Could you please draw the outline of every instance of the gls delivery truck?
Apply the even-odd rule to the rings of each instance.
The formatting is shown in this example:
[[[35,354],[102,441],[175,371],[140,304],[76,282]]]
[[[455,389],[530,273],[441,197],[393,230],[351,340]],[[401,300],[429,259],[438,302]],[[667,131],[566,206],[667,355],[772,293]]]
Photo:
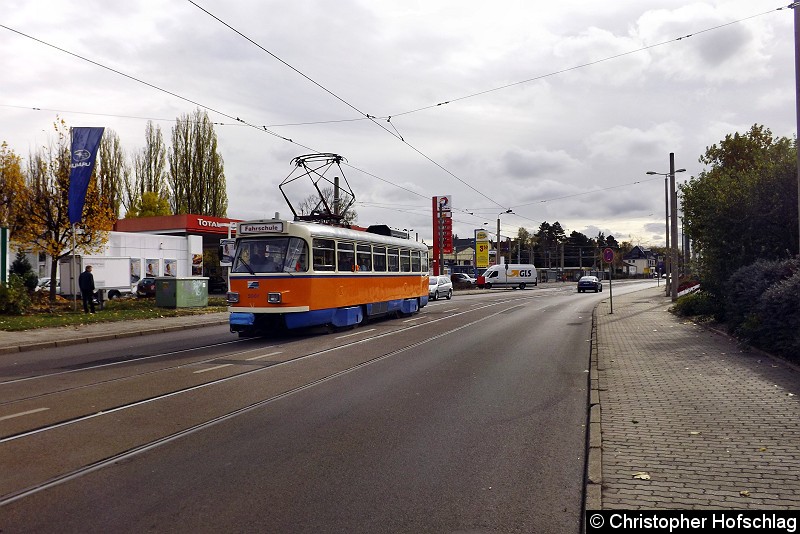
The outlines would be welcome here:
[[[510,287],[522,289],[529,285],[535,286],[538,285],[538,280],[535,266],[531,264],[502,264],[491,266],[481,275],[477,279],[476,285],[480,288],[505,287]]]

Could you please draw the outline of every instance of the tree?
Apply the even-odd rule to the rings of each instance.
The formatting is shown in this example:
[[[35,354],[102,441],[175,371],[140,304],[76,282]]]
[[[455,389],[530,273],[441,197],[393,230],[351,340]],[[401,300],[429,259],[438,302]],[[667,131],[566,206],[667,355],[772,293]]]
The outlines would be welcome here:
[[[783,259],[798,253],[798,248],[796,143],[784,137],[773,137],[770,129],[755,124],[746,134],[727,135],[720,143],[707,148],[699,161],[711,167],[681,186],[685,231],[693,241],[694,251],[700,259],[699,274],[704,288],[716,297],[724,296],[724,287],[731,274],[741,267],[752,263],[758,259],[772,260]]]
[[[594,264],[594,242],[584,234],[573,230],[570,235],[566,240],[565,251],[565,265],[573,267],[586,267]]]
[[[16,211],[14,229],[11,239],[21,248],[45,253],[52,259],[50,278],[55,281],[59,259],[71,253],[73,238],[73,228],[70,224],[68,214],[68,199],[70,168],[71,161],[69,131],[64,121],[60,120],[55,123],[56,140],[30,156],[25,184],[18,198],[18,203],[26,208]],[[111,202],[102,196],[95,172],[89,183],[80,227],[74,236],[77,248],[89,253],[101,250],[107,239],[107,231],[111,229],[114,218]],[[51,283],[50,298],[54,301],[56,285]]]
[[[14,209],[21,206],[19,200],[19,196],[24,188],[25,183],[21,165],[21,158],[14,153],[13,150],[9,150],[7,143],[3,142],[0,146],[0,227],[7,227],[11,228],[12,235],[15,230],[12,225],[15,221],[14,213]]]
[[[20,250],[16,254],[15,259],[12,263],[9,270],[10,272],[19,276],[28,291],[33,291],[36,287],[38,283],[38,278],[24,252]]]
[[[169,203],[169,191],[166,178],[166,169],[167,153],[160,127],[153,125],[152,121],[148,121],[145,132],[145,146],[139,153],[134,156],[134,179],[131,183],[130,176],[126,177],[125,186],[124,204],[127,210],[126,216],[136,216],[131,214],[132,207],[140,205],[144,194],[150,192],[163,199]]]
[[[223,166],[223,160],[217,149],[217,138],[212,124],[206,112],[197,109],[191,116],[187,114],[179,118],[172,130],[172,145],[169,155],[169,172],[168,181],[172,191],[172,209],[175,214],[190,213],[223,217],[227,214],[227,203],[226,184]]]
[[[566,242],[566,235],[564,230],[558,221],[551,225],[545,221],[541,223],[536,235],[537,241],[541,250],[540,252],[546,260],[546,267],[552,267],[553,261],[560,262],[560,246]]]
[[[518,230],[517,237],[515,244],[515,248],[518,257],[522,258],[522,263],[532,263],[533,253],[533,248],[536,242],[536,237],[525,228],[521,226]]]
[[[130,170],[121,147],[119,137],[113,130],[105,129],[99,148],[97,160],[97,181],[100,195],[111,203],[111,208],[115,219],[119,216],[124,194],[125,186],[129,179]]]
[[[129,210],[125,216],[134,218],[139,217],[146,217],[171,215],[172,213],[169,202],[166,198],[160,197],[156,192],[146,191],[141,197]]]
[[[308,196],[299,204],[298,209],[299,215],[309,215],[313,212],[326,204],[332,207],[334,206],[334,191],[332,186],[328,188],[322,188],[321,192],[325,202],[322,203],[319,195],[316,192]],[[346,225],[355,224],[358,218],[356,210],[351,207],[343,214],[342,223]]]

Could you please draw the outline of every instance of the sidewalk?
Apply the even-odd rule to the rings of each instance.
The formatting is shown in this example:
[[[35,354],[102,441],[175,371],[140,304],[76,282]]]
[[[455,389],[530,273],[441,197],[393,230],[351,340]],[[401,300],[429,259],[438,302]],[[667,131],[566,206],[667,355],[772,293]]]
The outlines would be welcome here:
[[[228,324],[229,312],[218,313],[126,321],[93,323],[85,325],[68,326],[55,328],[46,328],[17,332],[0,332],[0,355],[4,354],[79,344],[94,341],[111,340],[121,338],[202,327],[212,325]]]
[[[672,304],[659,287],[614,298],[612,315],[607,298],[596,309],[596,345],[592,353],[589,474],[586,509],[800,509],[800,371],[795,367],[738,344],[735,340],[677,317],[667,311]]]

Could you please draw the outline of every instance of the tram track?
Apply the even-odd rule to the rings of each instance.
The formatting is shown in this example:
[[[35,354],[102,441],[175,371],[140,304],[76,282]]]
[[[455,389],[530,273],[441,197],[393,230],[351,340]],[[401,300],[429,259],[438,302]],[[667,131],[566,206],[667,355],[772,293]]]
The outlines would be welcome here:
[[[511,304],[501,309],[433,335],[427,335],[418,340],[355,364],[290,388],[285,391],[257,400],[178,430],[139,444],[54,475],[47,479],[0,496],[0,507],[34,494],[75,479],[116,463],[133,457],[181,438],[265,406],[384,360],[404,353],[431,342],[474,326],[481,322],[501,314],[509,309],[521,306],[520,300],[526,300],[531,297],[521,297],[487,304],[481,308],[488,308],[501,304]],[[275,364],[212,380],[199,385],[118,406],[113,408],[0,439],[0,448],[29,437],[107,416],[231,381],[240,380],[247,376],[302,362],[333,352],[350,348],[475,311],[474,309],[433,319],[423,323],[369,337],[289,359]]]
[[[201,346],[138,357],[134,357],[112,362],[106,362],[95,365],[84,365],[78,368],[63,370],[10,380],[0,381],[0,388],[22,383],[55,378],[73,374],[84,373],[125,365],[133,365],[186,353],[196,352],[237,343],[252,342],[252,339],[236,339],[217,343],[213,343]],[[64,387],[45,392],[19,397],[12,400],[0,401],[0,407],[10,406],[25,401],[29,401],[104,385],[129,381],[156,374],[217,361],[223,356],[215,355],[204,359],[179,364],[127,375],[89,382],[69,387]],[[423,312],[405,321],[401,327],[387,334],[394,334],[419,325],[407,323],[424,319],[427,313]],[[226,359],[269,348],[275,345],[268,345],[224,355]],[[507,301],[491,303],[483,303],[467,309],[463,313],[472,312]],[[357,335],[362,332],[357,331],[350,334],[339,336],[333,339],[342,339]],[[449,317],[455,317],[461,314],[456,314],[457,308],[445,311]],[[434,319],[427,322],[432,322],[440,319]],[[532,298],[527,296],[517,298]]]

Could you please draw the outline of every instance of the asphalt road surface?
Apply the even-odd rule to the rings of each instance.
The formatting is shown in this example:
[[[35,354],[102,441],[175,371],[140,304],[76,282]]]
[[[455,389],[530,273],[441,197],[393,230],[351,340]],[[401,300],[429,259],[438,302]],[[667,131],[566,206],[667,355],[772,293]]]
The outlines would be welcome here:
[[[592,309],[607,294],[576,294],[574,283],[556,287],[489,291],[433,302],[413,317],[375,321],[350,330],[331,333],[309,332],[282,338],[237,339],[224,326],[4,356],[0,364],[0,532],[567,532],[579,532],[583,502]],[[641,283],[615,284],[614,293],[643,288]]]

